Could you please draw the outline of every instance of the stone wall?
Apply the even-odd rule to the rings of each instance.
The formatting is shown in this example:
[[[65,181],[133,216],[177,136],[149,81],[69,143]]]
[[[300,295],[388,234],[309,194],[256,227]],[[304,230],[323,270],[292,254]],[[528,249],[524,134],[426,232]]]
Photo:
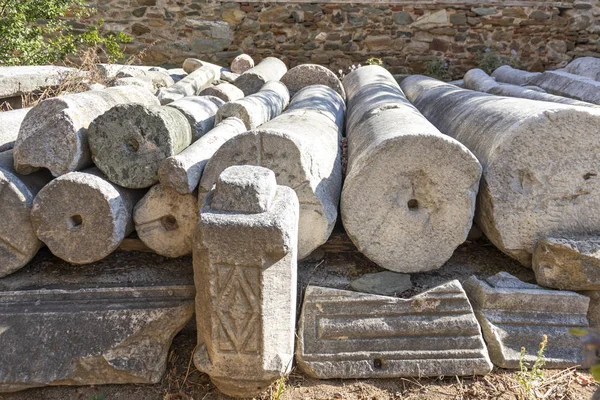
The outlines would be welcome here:
[[[483,0],[477,3],[433,4],[429,1],[411,2],[409,6],[406,1],[356,3],[250,2],[218,2],[202,0],[90,0],[90,5],[98,8],[97,18],[103,18],[107,29],[124,31],[134,36],[134,42],[128,46],[127,53],[134,54],[154,43],[146,52],[145,64],[179,65],[186,57],[195,57],[226,65],[238,54],[245,52],[258,59],[268,56],[279,56],[289,67],[308,62],[322,64],[336,71],[365,61],[371,57],[381,58],[392,73],[422,73],[433,59],[449,62],[453,77],[459,76],[467,69],[477,65],[481,56],[488,48],[519,61],[526,69],[539,70],[561,66],[577,55],[600,55],[599,39],[600,27],[600,3],[577,0],[573,2],[521,1],[504,1],[496,4]]]

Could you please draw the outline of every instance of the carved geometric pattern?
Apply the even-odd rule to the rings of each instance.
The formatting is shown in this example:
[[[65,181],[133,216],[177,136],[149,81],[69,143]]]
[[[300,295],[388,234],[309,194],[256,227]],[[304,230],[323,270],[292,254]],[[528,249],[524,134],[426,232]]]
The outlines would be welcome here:
[[[260,314],[259,294],[260,288],[260,275],[259,268],[221,265],[216,267],[217,277],[216,309],[218,322],[217,335],[218,351],[227,353],[250,354],[259,354]]]

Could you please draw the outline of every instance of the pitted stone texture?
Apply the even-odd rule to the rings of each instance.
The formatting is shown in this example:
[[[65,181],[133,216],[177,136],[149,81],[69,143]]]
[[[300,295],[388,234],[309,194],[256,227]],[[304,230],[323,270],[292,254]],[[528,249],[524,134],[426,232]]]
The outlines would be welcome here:
[[[502,82],[512,84],[519,86],[524,86],[531,85],[532,79],[541,75],[541,73],[537,72],[533,73],[517,69],[507,65],[505,65],[498,68],[492,73],[492,77],[498,82]]]
[[[198,95],[202,90],[211,85],[218,77],[213,69],[209,67],[201,67],[188,75],[170,87],[160,89],[157,96],[161,104],[165,105],[185,97]]]
[[[238,77],[239,79],[240,74],[237,74],[230,71],[221,71],[220,75],[220,79],[225,82],[233,84]]]
[[[14,149],[15,169],[22,174],[29,174],[40,168],[47,168],[54,176],[58,176],[87,167],[92,165],[91,154],[88,143],[88,128],[95,119],[116,105],[132,103],[150,106],[159,104],[155,96],[149,90],[139,87],[128,86],[110,88],[100,91],[92,91],[48,99],[41,102],[29,111],[22,123]]]
[[[222,74],[225,73],[231,73],[228,69],[215,64],[193,58],[187,58],[184,62],[182,67],[184,71],[190,74],[196,70],[205,67],[213,70],[215,74],[215,79],[219,79],[224,80]]]
[[[300,90],[307,86],[318,84],[324,85],[329,87],[336,91],[344,100],[346,97],[345,91],[341,81],[332,71],[325,67],[315,64],[302,64],[291,69],[281,78],[281,82],[286,85],[292,97]]]
[[[387,271],[382,272],[366,274],[350,283],[350,288],[355,291],[386,296],[394,296],[412,288],[413,286],[409,275]]]
[[[236,136],[220,147],[207,164],[200,182],[199,197],[210,191],[223,170],[232,165],[258,165],[274,170],[278,184],[290,187],[295,190],[300,202],[299,241],[298,246],[300,259],[305,257],[328,240],[337,219],[337,212],[342,180],[341,171],[341,134],[343,129],[345,106],[343,99],[333,89],[320,85],[314,85],[300,91],[283,114],[253,130]]]
[[[241,74],[254,67],[255,65],[254,61],[250,55],[246,54],[240,54],[234,58],[231,64],[230,68],[233,73]]]
[[[103,259],[114,251],[125,237],[133,231],[132,211],[135,204],[143,196],[143,192],[124,188],[114,185],[107,180],[98,169],[94,168],[85,171],[69,173],[53,180],[41,190],[34,199],[31,214],[31,221],[38,238],[44,242],[55,256],[74,264],[87,264]]]
[[[235,80],[234,84],[244,92],[245,96],[248,96],[257,92],[269,81],[279,81],[284,76],[287,71],[286,65],[279,59],[272,57],[267,57],[254,67],[246,71]]]
[[[158,170],[163,160],[179,153],[192,143],[192,133],[189,121],[180,111],[173,107],[147,106],[132,104],[126,104],[115,107],[96,119],[90,127],[88,134],[90,147],[94,163],[107,177],[111,182],[127,188],[147,188],[158,182]]]
[[[288,89],[283,83],[276,81],[272,81],[265,84],[258,92],[238,100],[227,103],[219,109],[216,118],[216,124],[225,119],[233,117],[241,119],[245,124],[247,129],[254,129],[279,115],[286,107],[290,101],[290,97]]]
[[[197,195],[192,193],[183,195],[167,187],[159,184],[152,187],[144,197],[135,206],[133,217],[136,231],[140,239],[151,249],[161,255],[168,257],[181,257],[192,253],[194,231],[197,223],[198,207]]]
[[[52,260],[34,265],[0,280],[0,308],[3,332],[0,336],[0,347],[5,350],[0,353],[0,393],[50,385],[152,384],[160,382],[166,370],[170,346],[173,338],[192,318],[194,311],[194,290],[192,274],[182,265],[162,260],[159,265],[155,262],[149,266],[121,257],[110,262],[75,268],[65,263]]]
[[[182,63],[182,68],[185,72],[189,74],[196,70],[197,69],[201,68],[203,65],[202,61],[194,58],[188,58]]]
[[[234,85],[230,83],[225,82],[218,85],[209,87],[200,92],[199,96],[214,96],[226,102],[238,100],[244,97],[244,93],[238,88]]]
[[[269,210],[277,188],[277,184],[275,174],[269,169],[257,166],[243,165],[245,166],[232,166],[227,168],[220,174],[216,183],[215,193],[212,200],[211,207],[214,210],[227,211],[241,213],[261,213]]]
[[[153,93],[156,91],[153,84],[151,80],[140,77],[122,77],[124,78],[119,78],[113,81],[111,85],[112,87],[123,86],[137,86],[142,87]]]
[[[245,125],[240,119],[234,118],[228,118],[220,122],[220,123],[194,143],[177,155],[169,157],[162,162],[158,172],[159,178],[161,184],[172,188],[181,194],[187,194],[191,193],[196,189],[198,185],[206,164],[218,149],[227,141],[237,135],[246,131]]]
[[[119,64],[96,64],[97,69],[102,76],[107,79],[116,78],[119,73],[124,74],[124,76],[135,77],[144,76],[146,72],[155,71],[166,72],[166,69],[160,67],[150,66],[129,65]]]
[[[533,249],[538,239],[559,232],[572,232],[581,233],[598,231],[600,227],[600,214],[595,212],[600,206],[600,181],[595,176],[597,171],[591,167],[600,163],[600,143],[595,135],[600,121],[600,110],[532,100],[495,96],[463,89],[427,77],[412,76],[405,79],[401,85],[408,98],[440,131],[455,138],[467,146],[476,155],[483,167],[483,175],[475,218],[478,225],[489,239],[502,251],[530,268]]]
[[[0,154],[0,222],[0,271],[0,278],[10,274],[25,266],[35,255],[42,246],[42,242],[37,237],[31,222],[30,216],[33,200],[41,188],[51,180],[51,175],[46,171],[40,171],[27,176],[17,174],[13,168],[13,162],[12,151],[7,151]]]
[[[76,75],[80,72],[74,68],[54,66],[9,66],[7,67],[0,67],[0,98],[6,98],[41,90],[54,86],[57,86],[68,77]]]
[[[590,327],[597,330],[600,330],[600,291],[583,291],[579,293],[584,295],[590,299],[589,307],[587,316],[589,321]]]
[[[541,238],[537,243],[533,255],[533,269],[538,283],[544,286],[564,290],[600,290],[600,236],[564,236],[558,237]]]
[[[10,111],[0,112],[0,152],[4,152],[13,148],[18,136],[21,125],[30,108],[24,108]]]
[[[348,235],[360,251],[381,267],[397,272],[412,273],[439,268],[451,257],[455,249],[465,241],[472,224],[482,167],[475,157],[463,144],[439,131],[410,104],[389,72],[377,65],[358,68],[343,79],[348,99],[348,115],[346,126],[348,141],[348,165],[341,201],[342,220]]]
[[[122,78],[135,78],[142,79],[151,83],[154,92],[162,88],[167,88],[175,84],[175,82],[171,76],[165,71],[154,71],[150,70],[146,71],[142,70],[137,70],[134,74],[130,71],[120,71],[116,76],[117,79]]]
[[[220,196],[218,187],[207,196],[200,213],[194,248],[194,273],[197,293],[196,310],[198,333],[198,345],[194,357],[194,363],[199,370],[208,374],[213,382],[221,392],[234,397],[254,397],[291,370],[293,360],[296,313],[298,200],[293,190],[283,186],[277,186],[269,209],[260,213],[239,213],[211,209],[211,203]],[[242,199],[238,204],[231,205],[235,209],[245,208],[249,205]],[[271,179],[268,192],[274,193]]]
[[[561,71],[547,71],[531,80],[531,83],[543,89],[548,92],[553,94],[600,105],[600,82],[590,78]]]
[[[190,96],[168,104],[168,107],[172,107],[176,109],[184,115],[188,121],[192,130],[192,142],[196,141],[213,128],[215,124],[215,117],[218,110],[225,102],[215,96]]]
[[[600,82],[600,59],[595,57],[580,57],[570,62],[564,69],[564,71],[569,73],[578,75],[590,78]]]
[[[457,376],[487,375],[493,369],[479,326],[467,297],[459,282],[455,280],[408,299],[402,299],[314,286],[307,287],[299,323],[296,359],[301,370],[310,376],[318,379],[391,378],[398,377]]]
[[[584,360],[584,348],[581,340],[568,331],[573,328],[585,328],[589,325],[587,317],[589,298],[573,292],[549,290],[530,284],[518,285],[519,280],[506,272],[501,275],[482,280],[473,276],[465,282],[464,287],[480,324],[493,364],[501,368],[519,369],[521,347],[525,347],[527,351],[524,361],[531,363],[535,361],[538,348],[544,334],[548,336],[548,345],[544,354],[546,368],[565,368],[581,365]]]

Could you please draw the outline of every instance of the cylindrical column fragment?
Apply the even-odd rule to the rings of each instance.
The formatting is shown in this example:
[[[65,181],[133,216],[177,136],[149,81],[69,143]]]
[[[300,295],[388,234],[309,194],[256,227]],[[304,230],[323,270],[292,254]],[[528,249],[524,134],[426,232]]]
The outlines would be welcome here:
[[[90,166],[92,162],[88,142],[87,130],[92,121],[116,105],[131,103],[146,105],[159,105],[158,101],[152,93],[146,89],[134,86],[125,86],[96,91],[91,91],[48,99],[41,102],[29,111],[22,123],[14,149],[15,169],[22,174],[29,174],[40,168],[47,168],[55,177]]]
[[[507,65],[505,65],[500,67],[493,71],[492,76],[497,82],[502,82],[522,86],[530,85],[531,80],[537,76],[538,76],[542,73],[536,72],[535,73],[516,69]]]
[[[574,99],[600,105],[600,82],[590,78],[561,71],[547,71],[532,79],[531,84],[535,85],[550,93],[561,96],[565,96]]]
[[[214,127],[216,114],[218,110],[225,102],[217,97],[211,96],[190,96],[168,104],[168,107],[173,107],[182,113],[187,119],[192,130],[192,142],[197,140]]]
[[[17,174],[13,167],[13,160],[12,151],[0,152],[0,222],[0,270],[0,278],[16,271],[28,263],[42,246],[42,242],[37,237],[31,223],[30,214],[33,201],[39,190],[51,180],[51,175],[46,171],[41,171],[25,176]]]
[[[236,56],[232,62],[230,68],[233,73],[241,74],[250,69],[254,67],[255,65],[254,61],[250,55],[246,54],[241,54]]]
[[[267,57],[254,67],[246,71],[235,80],[234,84],[243,91],[246,96],[256,93],[269,81],[279,81],[284,76],[287,71],[286,65],[279,59],[272,57]]]
[[[159,180],[162,185],[172,188],[181,194],[188,194],[193,192],[197,188],[205,166],[208,161],[221,146],[230,139],[239,134],[246,131],[246,126],[239,118],[227,118],[221,122],[214,128],[179,154],[174,156],[169,157],[162,162],[159,171]]]
[[[598,127],[600,123],[600,110],[531,100],[495,96],[458,88],[434,79],[421,76],[410,76],[401,83],[401,87],[412,102],[438,129],[465,144],[478,158],[484,169],[482,182],[479,193],[476,221],[488,238],[502,251],[530,267],[533,248],[539,238],[558,232],[592,232],[600,229],[600,215],[596,211],[600,205],[600,181],[597,177],[600,158],[600,142],[598,138]]]
[[[192,253],[192,247],[198,212],[198,202],[196,194],[180,194],[168,187],[159,184],[152,187],[144,197],[139,201],[135,207],[133,216],[136,230],[139,237],[149,248],[161,255],[168,257],[181,257]]]
[[[240,99],[244,97],[244,93],[238,88],[235,85],[225,82],[217,85],[208,87],[198,94],[201,96],[214,96],[226,102],[234,101]]]
[[[33,203],[31,214],[31,221],[38,238],[44,242],[54,255],[68,262],[76,264],[86,264],[101,260],[113,252],[125,237],[133,231],[132,211],[134,206],[143,195],[142,191],[126,189],[115,185],[106,180],[98,169],[93,168],[85,171],[69,173],[54,180],[40,190]]]
[[[301,90],[294,98],[287,110],[278,117],[251,131],[235,136],[220,147],[206,165],[200,184],[199,195],[208,192],[216,182],[221,172],[231,165],[259,165],[273,170],[277,176],[278,184],[290,187],[295,190],[300,202],[299,241],[299,257],[304,258],[328,239],[337,220],[337,210],[341,188],[341,136],[343,128],[345,105],[344,101],[336,91],[323,85],[314,85]]]
[[[456,248],[464,242],[471,227],[481,172],[481,167],[475,156],[461,143],[441,133],[411,105],[390,73],[380,66],[366,66],[352,72],[342,80],[348,97],[348,115],[346,129],[348,140],[348,166],[341,201],[342,220],[348,235],[361,252],[382,267],[399,272],[412,273],[439,268],[450,258]]]
[[[578,75],[590,78],[600,82],[600,58],[594,57],[580,57],[570,62],[564,69],[564,71],[569,73]]]
[[[202,67],[197,69],[170,87],[160,89],[157,96],[161,104],[165,105],[188,96],[196,96],[205,88],[212,84],[218,77],[213,69],[209,67]]]
[[[302,64],[288,70],[280,81],[286,85],[290,93],[290,97],[293,97],[298,91],[307,86],[318,84],[321,84],[329,87],[333,89],[345,99],[346,95],[341,81],[332,71],[325,67],[315,64]]]
[[[24,108],[10,111],[0,112],[0,152],[4,152],[13,148],[18,136],[21,125],[30,108]]]
[[[126,104],[115,107],[96,119],[89,129],[89,142],[94,162],[110,181],[124,187],[133,188],[144,188],[149,187],[158,182],[158,171],[160,164],[165,158],[179,153],[191,144],[192,138],[192,133],[190,125],[187,119],[180,111],[173,107],[147,106],[132,104]]]
[[[272,81],[265,84],[258,92],[235,101],[227,103],[218,110],[216,117],[216,124],[227,118],[236,117],[243,121],[248,129],[253,129],[276,117],[283,111],[290,101],[289,91],[285,85],[278,81]]]

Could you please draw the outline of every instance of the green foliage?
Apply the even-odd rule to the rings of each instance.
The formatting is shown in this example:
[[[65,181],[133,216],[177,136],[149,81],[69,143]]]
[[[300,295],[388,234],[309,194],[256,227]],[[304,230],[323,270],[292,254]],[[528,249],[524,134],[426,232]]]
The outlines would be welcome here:
[[[548,339],[546,335],[543,335],[542,340],[539,345],[538,351],[533,366],[530,367],[528,363],[525,361],[526,351],[525,347],[521,347],[519,362],[520,370],[518,374],[518,381],[527,399],[535,399],[535,389],[543,384],[543,371],[542,371],[545,361],[544,353],[547,345]]]
[[[580,337],[583,343],[587,349],[591,350],[595,350],[596,354],[598,354],[600,347],[600,334],[597,330],[591,329],[587,329],[573,328],[568,331],[575,336]],[[590,372],[596,382],[600,382],[600,361],[596,357],[596,364],[590,368]]]
[[[271,393],[271,400],[280,400],[282,396],[287,389],[286,381],[286,377],[282,376],[275,384],[276,385],[275,390],[275,391]]]
[[[509,55],[502,54],[501,51],[503,50],[501,45],[496,46],[490,41],[488,41],[488,46],[484,50],[477,58],[478,67],[488,74],[490,74],[498,68],[504,65],[509,65],[515,68],[520,68],[520,59],[515,49],[511,50]]]
[[[372,65],[383,66],[383,62],[380,58],[372,57],[366,60],[366,62],[367,65]]]
[[[444,81],[451,81],[452,77],[450,70],[451,64],[451,60],[447,60],[443,58],[436,59],[427,63],[426,68],[424,72],[425,75]]]
[[[100,30],[102,22],[93,26],[86,32],[82,34],[76,34],[65,18],[73,19],[91,16],[90,9],[86,7],[86,0],[0,0],[0,65],[34,65],[55,63],[62,60],[67,56],[75,53],[80,46],[98,46],[104,50],[108,59],[112,61],[123,57],[120,44],[132,41],[130,37],[122,33],[101,35]]]

